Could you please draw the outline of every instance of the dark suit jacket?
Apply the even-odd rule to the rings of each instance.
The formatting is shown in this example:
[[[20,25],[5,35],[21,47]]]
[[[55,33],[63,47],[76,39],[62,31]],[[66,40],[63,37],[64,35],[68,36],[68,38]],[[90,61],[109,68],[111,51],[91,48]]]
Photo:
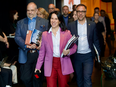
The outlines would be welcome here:
[[[19,63],[26,63],[27,59],[27,49],[25,47],[25,43],[26,35],[28,28],[28,18],[25,18],[17,22],[17,28],[15,34],[15,42],[18,44],[19,48]],[[43,31],[46,31],[48,28],[48,21],[45,19],[38,17],[36,19],[36,24],[35,29],[38,29],[38,31],[41,25],[45,25],[45,28],[44,26]]]
[[[68,23],[67,23],[67,26],[66,26],[66,23],[65,26],[67,27],[70,22],[73,22],[74,20],[70,15],[68,15]],[[62,17],[65,17],[62,15]],[[65,22],[65,19],[64,22]],[[63,18],[64,19],[64,18]]]
[[[113,18],[116,19],[116,0],[101,0],[104,2],[112,2],[112,6]]]
[[[5,82],[4,84],[3,79],[0,73],[0,87],[5,87]]]
[[[104,19],[106,26],[106,32],[107,30],[106,34],[107,36],[111,34],[110,21],[111,20],[107,17],[105,17],[105,21]]]
[[[93,57],[95,57],[95,53],[94,49],[93,44],[95,45],[100,55],[100,47],[98,37],[96,33],[96,24],[94,22],[90,21],[87,20],[87,40],[88,38],[89,47],[91,50]],[[68,28],[71,32],[72,35],[76,35],[77,37],[78,33],[78,30],[77,32],[78,27],[77,23],[78,25],[78,20],[70,23],[69,22]],[[76,43],[78,48],[78,41]]]

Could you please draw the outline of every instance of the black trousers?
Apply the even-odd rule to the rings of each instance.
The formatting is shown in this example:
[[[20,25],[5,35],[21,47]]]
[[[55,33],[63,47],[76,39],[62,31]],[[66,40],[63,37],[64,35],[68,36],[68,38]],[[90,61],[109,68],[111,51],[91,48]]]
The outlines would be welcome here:
[[[4,84],[3,79],[1,75],[0,76],[0,87],[5,87],[5,82]]]
[[[36,53],[27,53],[27,62],[25,64],[21,64],[20,68],[21,74],[21,79],[24,83],[26,87],[42,87],[42,82],[39,82],[39,85],[41,86],[36,85],[36,82],[34,80],[34,72],[37,60],[38,56],[38,52],[34,52]]]
[[[106,42],[108,46],[109,50],[109,55],[111,55],[111,38],[107,36],[106,37]]]
[[[9,69],[1,68],[0,77],[1,75],[0,79],[1,77],[3,84],[2,82],[2,87],[4,85],[8,85],[12,86],[12,71]],[[1,85],[1,81],[0,83]],[[1,87],[1,86],[0,85],[0,87]]]

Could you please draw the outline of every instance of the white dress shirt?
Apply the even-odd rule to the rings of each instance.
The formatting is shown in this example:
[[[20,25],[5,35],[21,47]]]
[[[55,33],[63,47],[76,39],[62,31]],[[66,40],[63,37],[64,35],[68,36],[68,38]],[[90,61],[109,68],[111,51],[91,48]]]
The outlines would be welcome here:
[[[87,36],[87,21],[85,19],[85,23],[83,25],[78,22],[78,30],[77,28],[79,37],[78,40],[78,47],[77,50],[78,48],[77,53],[85,54],[91,52],[90,48],[89,47]]]
[[[56,33],[56,36],[54,35],[52,31],[52,26],[49,31],[48,32],[48,33],[52,32],[52,36],[53,48],[53,57],[60,57],[60,27]]]

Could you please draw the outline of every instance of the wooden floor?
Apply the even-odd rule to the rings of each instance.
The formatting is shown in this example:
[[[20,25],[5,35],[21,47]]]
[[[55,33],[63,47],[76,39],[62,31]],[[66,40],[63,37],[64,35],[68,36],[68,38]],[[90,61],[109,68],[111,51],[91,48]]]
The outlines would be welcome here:
[[[104,74],[103,70],[100,66],[99,63],[96,68],[95,65],[94,65],[92,77],[92,87],[116,87],[116,79],[107,79]],[[106,44],[105,57],[102,59],[105,60],[108,58],[109,54],[107,45]],[[70,87],[77,87],[76,81],[74,80],[69,83]],[[21,83],[19,84],[13,85],[13,87],[26,87]],[[116,40],[114,43],[114,47],[112,47],[112,53],[113,55],[116,48],[115,43],[116,45]],[[43,87],[47,87],[46,84],[46,83],[44,80]],[[102,75],[102,79],[101,77]]]

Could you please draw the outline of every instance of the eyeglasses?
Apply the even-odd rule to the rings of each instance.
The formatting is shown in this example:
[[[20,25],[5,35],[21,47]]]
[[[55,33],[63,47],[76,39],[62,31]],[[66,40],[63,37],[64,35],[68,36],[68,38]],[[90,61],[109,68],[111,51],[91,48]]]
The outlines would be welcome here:
[[[85,13],[87,11],[75,11],[78,13]]]

